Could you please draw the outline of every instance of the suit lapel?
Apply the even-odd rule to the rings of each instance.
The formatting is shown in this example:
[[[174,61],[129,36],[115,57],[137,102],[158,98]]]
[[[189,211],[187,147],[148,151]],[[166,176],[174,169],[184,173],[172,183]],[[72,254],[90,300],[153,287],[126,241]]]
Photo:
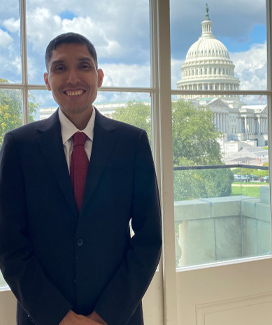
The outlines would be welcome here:
[[[94,129],[94,137],[91,157],[89,166],[85,188],[84,198],[82,207],[81,212],[83,211],[91,197],[98,183],[102,173],[112,153],[116,140],[115,131],[114,133],[115,128],[112,124],[110,119],[105,117],[96,110],[96,113]]]
[[[58,114],[56,111],[51,117],[44,122],[38,129],[40,136],[36,139],[52,172],[68,204],[72,211],[75,216],[78,216],[78,214],[74,197],[72,186],[70,179],[63,147],[60,124]]]
[[[60,124],[58,114],[56,111],[52,116],[43,123],[38,129],[39,134],[37,141],[52,172],[71,210],[76,217],[78,217],[78,213],[74,197],[73,189],[70,179],[63,147]],[[93,193],[98,183],[102,173],[108,161],[113,149],[116,139],[114,132],[115,129],[109,119],[105,117],[96,110],[96,114],[94,130],[94,138],[91,157],[89,165],[85,188],[84,198],[81,213],[82,213]]]

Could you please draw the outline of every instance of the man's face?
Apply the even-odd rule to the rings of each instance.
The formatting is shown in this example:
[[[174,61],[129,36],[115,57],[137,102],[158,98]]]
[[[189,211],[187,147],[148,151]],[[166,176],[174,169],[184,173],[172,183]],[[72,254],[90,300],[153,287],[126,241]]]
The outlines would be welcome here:
[[[68,117],[74,114],[79,114],[83,115],[92,110],[92,104],[95,100],[97,95],[97,89],[102,86],[103,78],[103,71],[100,69],[97,70],[93,59],[85,45],[73,43],[69,44],[64,43],[60,45],[53,51],[52,56],[48,64],[48,72],[44,74],[44,78],[47,89],[51,91],[55,100],[64,114]]]

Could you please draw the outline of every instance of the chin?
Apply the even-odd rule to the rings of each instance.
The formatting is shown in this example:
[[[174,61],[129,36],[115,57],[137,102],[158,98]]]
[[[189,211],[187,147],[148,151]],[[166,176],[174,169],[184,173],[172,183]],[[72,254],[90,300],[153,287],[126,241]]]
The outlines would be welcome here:
[[[77,114],[83,114],[88,112],[92,110],[91,109],[90,107],[86,108],[66,108],[62,110],[68,114],[74,115]]]

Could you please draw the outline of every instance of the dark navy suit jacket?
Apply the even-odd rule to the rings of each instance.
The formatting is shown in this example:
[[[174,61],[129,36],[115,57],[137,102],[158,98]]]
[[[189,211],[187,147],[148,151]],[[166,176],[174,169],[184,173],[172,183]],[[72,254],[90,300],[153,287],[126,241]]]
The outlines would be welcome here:
[[[18,300],[18,324],[57,325],[70,309],[87,316],[94,310],[110,325],[143,325],[141,300],[152,278],[159,260],[161,247],[161,224],[159,200],[156,178],[151,151],[145,131],[129,125],[106,118],[97,111],[94,129],[94,139],[82,209],[78,214],[63,148],[60,124],[57,111],[48,119],[29,124],[6,134],[0,155],[0,267],[5,279]],[[129,220],[131,220],[134,236],[130,235]]]

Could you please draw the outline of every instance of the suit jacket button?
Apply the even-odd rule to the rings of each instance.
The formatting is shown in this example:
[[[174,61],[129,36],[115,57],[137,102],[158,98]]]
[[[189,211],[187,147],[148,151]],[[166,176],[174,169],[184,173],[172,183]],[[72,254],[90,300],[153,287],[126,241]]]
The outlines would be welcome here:
[[[77,246],[79,246],[79,247],[83,245],[83,239],[77,239]]]

